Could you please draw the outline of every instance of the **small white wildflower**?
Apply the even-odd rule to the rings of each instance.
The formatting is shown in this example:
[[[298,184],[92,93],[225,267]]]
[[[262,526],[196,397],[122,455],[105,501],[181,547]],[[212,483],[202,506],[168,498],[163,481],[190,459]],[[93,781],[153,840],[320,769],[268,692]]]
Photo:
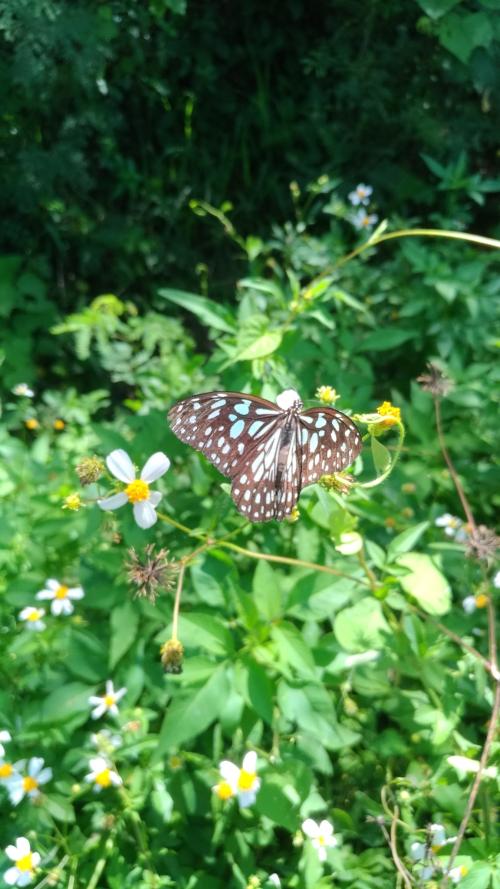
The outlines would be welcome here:
[[[52,779],[52,770],[49,766],[44,768],[44,759],[40,757],[31,757],[26,766],[26,761],[22,760],[14,764],[12,775],[5,781],[11,803],[16,806],[26,796],[33,800],[40,795],[40,787]]]
[[[122,745],[122,739],[119,734],[114,734],[110,731],[106,729],[99,730],[99,732],[91,734],[91,742],[100,752],[106,752],[117,749]]]
[[[122,784],[122,780],[116,771],[113,770],[109,762],[103,757],[95,757],[90,759],[89,764],[91,771],[85,776],[84,780],[89,783],[93,783],[95,792],[100,792],[103,788],[107,788],[111,786],[118,786]]]
[[[42,619],[45,614],[45,609],[32,606],[27,606],[18,614],[18,619],[25,622],[28,630],[39,631],[45,629],[46,625]]]
[[[468,868],[464,865],[459,865],[452,868],[448,873],[449,877],[455,885],[468,873]]]
[[[109,470],[113,476],[126,484],[125,490],[97,501],[100,508],[104,510],[114,510],[129,502],[133,504],[133,512],[136,523],[143,529],[148,529],[157,522],[156,508],[162,496],[161,492],[151,492],[149,487],[150,483],[155,481],[167,471],[171,462],[163,452],[156,452],[148,459],[137,480],[134,466],[128,454],[123,449],[116,449],[107,456],[106,461]]]
[[[256,776],[257,756],[254,751],[250,751],[244,755],[241,769],[230,761],[222,761],[219,766],[219,772],[222,780],[212,788],[220,799],[225,800],[237,796],[240,808],[250,807],[255,801],[257,793],[260,787],[260,779]]]
[[[334,548],[343,555],[352,555],[357,553],[363,548],[363,539],[359,533],[355,532],[345,532],[340,535],[340,543]]]
[[[27,885],[33,880],[36,869],[40,861],[40,854],[36,852],[32,852],[28,839],[24,837],[18,837],[14,845],[10,845],[5,849],[5,853],[10,860],[14,862],[14,866],[10,867],[4,874],[4,880],[7,885],[23,887]]]
[[[361,209],[351,216],[349,218],[354,227],[359,230],[372,228],[377,223],[379,218],[377,214],[368,214],[365,210]]]
[[[36,593],[36,600],[51,600],[51,611],[53,615],[69,615],[75,611],[71,600],[78,600],[84,597],[84,590],[80,587],[71,588],[61,583],[55,579],[48,579],[43,590]]]
[[[333,834],[333,825],[326,820],[322,820],[319,824],[309,817],[302,824],[302,831],[311,841],[312,846],[316,849],[319,860],[323,862],[327,856],[327,848],[332,848],[336,846],[338,842],[337,838]]]
[[[0,730],[0,758],[4,758],[5,750],[3,743],[7,743],[7,742],[11,741],[11,736],[9,730]]]
[[[99,718],[105,713],[109,713],[114,716],[118,715],[118,709],[117,704],[126,693],[127,689],[124,687],[115,692],[112,680],[106,680],[106,693],[102,696],[90,696],[88,702],[95,707],[91,713],[93,719]]]
[[[11,391],[18,396],[31,398],[34,397],[34,391],[25,383],[19,383],[14,386]]]
[[[368,205],[371,196],[373,192],[373,188],[371,186],[360,183],[356,187],[348,196],[349,200],[353,206]]]
[[[281,881],[277,873],[272,873],[267,878],[269,883],[277,889],[280,889],[281,885]]]
[[[457,534],[463,527],[463,523],[461,519],[448,513],[446,513],[435,518],[435,526],[444,528],[444,533],[448,536],[455,538]]]

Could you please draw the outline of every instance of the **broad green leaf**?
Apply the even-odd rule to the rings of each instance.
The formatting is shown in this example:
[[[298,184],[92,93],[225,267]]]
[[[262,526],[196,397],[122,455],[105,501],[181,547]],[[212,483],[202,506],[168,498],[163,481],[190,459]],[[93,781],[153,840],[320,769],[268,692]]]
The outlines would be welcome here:
[[[233,358],[231,362],[251,360],[267,357],[276,351],[280,346],[282,339],[282,333],[279,331],[270,331],[260,336],[250,344],[240,351]]]
[[[451,590],[447,580],[440,570],[437,557],[432,558],[428,555],[414,552],[408,552],[398,558],[398,564],[403,566],[409,570],[409,574],[401,577],[400,582],[403,590],[415,598],[420,606],[429,614],[440,615],[447,613],[451,606]]]
[[[158,292],[159,296],[172,302],[193,313],[206,325],[225,332],[234,333],[234,324],[227,309],[208,299],[189,292],[167,288],[161,288]]]
[[[183,695],[175,698],[169,706],[163,722],[158,741],[158,745],[154,755],[155,762],[167,751],[181,747],[185,742],[195,737],[205,730],[218,716],[225,702],[229,687],[225,666],[219,666],[202,686],[196,689],[190,688],[188,697]]]
[[[419,5],[430,18],[434,19],[438,19],[455,6],[462,2],[462,0],[417,0]]]
[[[109,659],[109,666],[112,671],[121,658],[130,648],[136,639],[139,620],[139,614],[137,609],[132,602],[127,601],[122,604],[117,606],[112,610],[110,619],[111,629],[111,633]]]
[[[71,823],[75,821],[75,815],[73,807],[67,798],[59,794],[52,794],[44,796],[44,806],[50,814],[55,820],[67,823]]]
[[[265,620],[272,621],[282,616],[282,595],[278,580],[278,576],[270,564],[263,560],[257,562],[254,574],[252,585],[254,600],[260,615]]]
[[[444,18],[439,27],[439,37],[441,44],[461,61],[467,63],[474,49],[480,46],[486,48],[490,46],[494,33],[490,15],[484,11],[468,14],[452,13]]]
[[[359,738],[359,734],[338,723],[332,698],[322,686],[307,684],[302,687],[296,687],[289,683],[280,681],[278,691],[278,705],[286,719],[297,724],[302,731],[311,735],[318,739],[322,745],[331,750],[338,750],[356,743]]]
[[[387,552],[389,561],[400,554],[408,552],[416,543],[427,529],[430,523],[426,521],[407,529],[395,537],[389,544]]]
[[[337,616],[334,623],[334,630],[337,640],[345,650],[353,652],[360,652],[372,649],[379,649],[383,647],[390,629],[383,614],[381,605],[378,600],[366,597],[352,607],[342,610]]]
[[[285,781],[281,775],[270,775],[265,778],[259,791],[255,805],[255,810],[275,823],[292,832],[298,829],[300,822],[299,811],[301,800],[292,783]]]
[[[414,330],[391,327],[377,330],[362,339],[359,345],[359,351],[381,351],[395,348],[408,341],[414,340],[415,336]]]
[[[95,689],[78,682],[72,682],[57,688],[41,701],[39,710],[35,718],[29,721],[40,723],[63,723],[72,718],[76,713],[80,713],[85,719],[90,713],[89,696],[95,693]]]
[[[265,669],[255,661],[249,658],[245,658],[241,665],[242,690],[249,706],[268,724],[272,724],[273,712],[273,705],[275,693],[275,688],[273,683]]]
[[[230,655],[234,650],[233,640],[230,632],[221,620],[211,615],[200,613],[191,612],[181,615],[179,622],[179,635],[186,649],[200,648],[218,655]]]
[[[387,448],[373,435],[371,438],[371,449],[377,475],[382,475],[391,463],[391,455]]]
[[[279,657],[286,665],[292,668],[300,675],[306,677],[316,676],[316,667],[312,655],[301,634],[293,624],[287,622],[283,622],[271,628],[271,635],[276,645]]]
[[[91,683],[99,682],[107,677],[108,650],[106,645],[92,633],[72,627],[70,632],[66,664],[71,673]]]
[[[491,867],[486,861],[476,861],[466,874],[460,881],[460,889],[489,889],[491,877],[493,872]]]

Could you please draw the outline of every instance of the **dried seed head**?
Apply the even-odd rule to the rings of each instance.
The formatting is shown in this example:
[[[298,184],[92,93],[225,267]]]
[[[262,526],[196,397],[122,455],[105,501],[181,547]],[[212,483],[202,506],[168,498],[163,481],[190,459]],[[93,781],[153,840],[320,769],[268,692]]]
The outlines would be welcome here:
[[[101,459],[94,455],[93,457],[85,457],[78,463],[75,470],[82,486],[88,485],[98,480],[101,476],[105,469],[104,463]]]
[[[154,544],[150,544],[145,547],[143,558],[138,554],[134,548],[129,549],[128,553],[130,561],[125,565],[129,581],[136,587],[135,596],[147,598],[154,602],[161,589],[165,591],[170,591],[174,585],[175,578],[179,570],[178,563],[168,561],[168,550],[163,548],[156,553]]]
[[[484,525],[480,525],[470,531],[466,545],[466,554],[470,557],[491,564],[495,557],[496,552],[500,544],[500,539],[493,530]]]
[[[184,646],[177,640],[172,638],[163,644],[160,650],[162,664],[166,673],[175,674],[181,674],[183,667]]]
[[[417,380],[420,384],[422,389],[429,392],[434,396],[441,397],[445,396],[450,392],[453,387],[453,383],[436,364],[429,362],[427,365],[428,372],[420,375]]]

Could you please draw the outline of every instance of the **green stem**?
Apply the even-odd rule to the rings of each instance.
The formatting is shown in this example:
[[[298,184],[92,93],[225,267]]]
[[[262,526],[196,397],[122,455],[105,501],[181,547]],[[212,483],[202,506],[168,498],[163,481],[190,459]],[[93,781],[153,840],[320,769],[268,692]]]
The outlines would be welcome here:
[[[353,487],[357,487],[366,489],[375,487],[381,484],[391,474],[397,463],[401,454],[405,436],[405,429],[402,423],[399,420],[396,424],[398,431],[398,441],[390,463],[387,469],[380,475],[376,478],[368,482],[354,482]]]
[[[251,558],[303,567],[338,576],[343,577],[368,587],[371,585],[366,581],[333,568],[315,563],[283,556],[278,556],[252,551],[229,542],[221,540],[214,542],[214,545],[220,545],[231,549]]]

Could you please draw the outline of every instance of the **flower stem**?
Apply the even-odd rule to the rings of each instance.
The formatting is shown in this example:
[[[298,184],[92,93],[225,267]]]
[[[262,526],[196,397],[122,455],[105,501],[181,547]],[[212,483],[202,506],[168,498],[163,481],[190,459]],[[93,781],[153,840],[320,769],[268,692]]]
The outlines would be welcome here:
[[[220,545],[231,549],[252,558],[257,559],[303,567],[349,579],[365,586],[371,586],[368,582],[362,579],[330,567],[307,561],[288,557],[272,555],[253,551],[223,540],[214,541],[214,545]]]
[[[434,400],[436,425],[439,442],[444,459],[447,465],[458,495],[462,504],[467,521],[473,531],[476,531],[476,524],[470,506],[463,490],[462,486],[447,449],[444,437],[442,425],[440,402],[439,398],[435,397]]]
[[[389,465],[385,471],[374,479],[368,482],[354,482],[353,487],[363,488],[366,489],[376,487],[386,480],[396,466],[402,451],[405,435],[405,427],[399,420],[395,425],[398,431],[398,441],[397,443]]]
[[[186,563],[182,561],[180,568],[177,585],[174,604],[172,620],[172,629],[171,638],[176,641],[178,640],[178,627],[180,604]]]

